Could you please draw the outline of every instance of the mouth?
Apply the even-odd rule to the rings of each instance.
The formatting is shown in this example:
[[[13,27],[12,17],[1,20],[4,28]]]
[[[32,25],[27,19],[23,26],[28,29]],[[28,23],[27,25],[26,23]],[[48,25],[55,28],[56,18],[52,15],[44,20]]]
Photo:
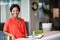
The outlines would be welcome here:
[[[17,14],[12,14],[12,16],[16,17],[17,16],[19,15]]]

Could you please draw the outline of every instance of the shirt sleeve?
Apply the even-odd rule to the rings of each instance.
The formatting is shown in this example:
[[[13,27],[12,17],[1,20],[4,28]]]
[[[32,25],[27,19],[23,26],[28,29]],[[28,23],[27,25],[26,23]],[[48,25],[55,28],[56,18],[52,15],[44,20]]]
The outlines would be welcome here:
[[[4,29],[3,30],[7,32],[9,32],[9,21],[7,21],[4,25]]]

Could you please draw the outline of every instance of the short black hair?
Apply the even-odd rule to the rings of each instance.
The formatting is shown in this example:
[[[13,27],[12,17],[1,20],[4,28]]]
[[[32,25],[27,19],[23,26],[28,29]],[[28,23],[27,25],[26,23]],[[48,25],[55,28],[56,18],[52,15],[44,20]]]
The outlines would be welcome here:
[[[17,7],[20,13],[20,6],[17,4],[12,4],[10,8],[11,13],[13,11],[11,10],[15,7]]]

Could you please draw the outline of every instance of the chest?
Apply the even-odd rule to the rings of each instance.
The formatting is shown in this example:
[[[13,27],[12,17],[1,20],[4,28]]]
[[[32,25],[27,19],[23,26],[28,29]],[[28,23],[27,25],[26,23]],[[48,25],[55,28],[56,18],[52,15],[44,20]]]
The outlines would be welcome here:
[[[22,23],[18,23],[14,21],[10,23],[9,26],[11,29],[22,29],[23,28],[23,24]]]

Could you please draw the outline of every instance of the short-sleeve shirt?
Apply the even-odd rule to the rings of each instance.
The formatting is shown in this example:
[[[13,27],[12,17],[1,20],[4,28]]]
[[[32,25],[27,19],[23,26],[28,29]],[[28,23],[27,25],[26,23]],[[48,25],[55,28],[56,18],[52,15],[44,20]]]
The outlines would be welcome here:
[[[21,18],[19,18],[20,22],[19,23],[13,18],[9,18],[11,19],[8,19],[4,26],[4,31],[9,32],[7,33],[13,34],[15,38],[20,38],[25,37],[27,32],[25,23],[23,19]]]

